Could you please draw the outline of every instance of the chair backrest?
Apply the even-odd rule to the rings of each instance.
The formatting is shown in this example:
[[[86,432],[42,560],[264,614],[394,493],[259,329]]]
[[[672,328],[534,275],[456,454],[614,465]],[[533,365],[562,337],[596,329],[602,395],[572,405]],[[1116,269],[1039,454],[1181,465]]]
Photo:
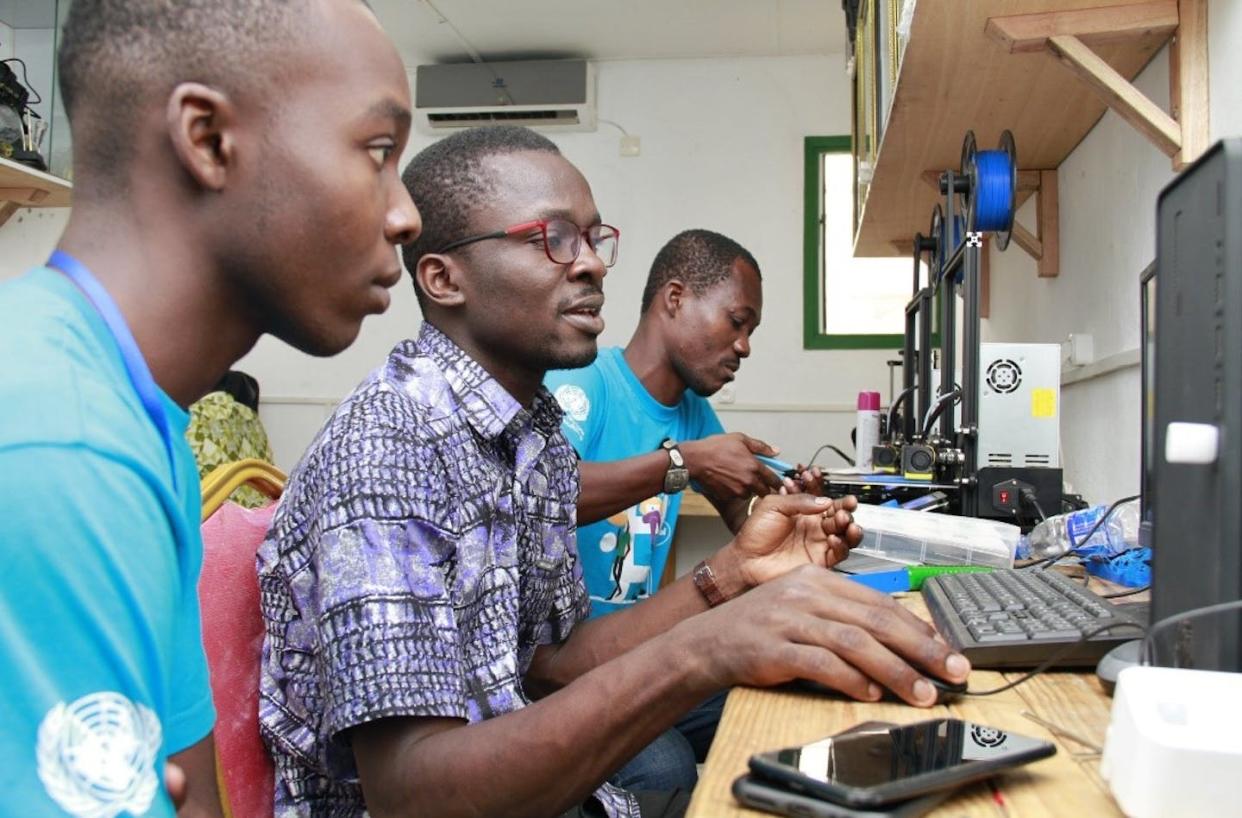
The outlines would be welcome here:
[[[199,586],[202,627],[217,718],[214,734],[221,799],[229,818],[262,818],[273,814],[274,773],[272,763],[260,735],[258,721],[258,694],[261,654],[264,629],[260,612],[255,557],[275,510],[275,504],[251,510],[226,501],[236,487],[247,482],[275,499],[280,494],[285,476],[270,465],[253,460],[220,466],[203,480],[204,516],[202,527],[204,557]]]

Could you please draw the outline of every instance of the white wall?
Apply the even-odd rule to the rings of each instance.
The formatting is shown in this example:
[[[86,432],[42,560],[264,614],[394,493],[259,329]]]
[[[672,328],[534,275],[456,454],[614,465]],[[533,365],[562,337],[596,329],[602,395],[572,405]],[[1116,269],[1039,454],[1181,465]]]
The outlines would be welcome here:
[[[19,209],[0,230],[0,281],[13,277],[45,261],[53,248],[68,219],[69,208],[49,208],[45,209]]]
[[[1173,177],[1170,160],[1116,115],[1110,111],[1058,168],[1061,272],[1057,279],[1039,280],[1034,262],[1012,243],[1006,253],[991,251],[991,318],[985,322],[984,340],[1027,342],[1060,342],[1070,333],[1093,333],[1097,360],[1134,361],[1140,338],[1138,275],[1155,256],[1155,211],[1157,194]],[[1128,363],[1105,375],[1065,386],[1062,395],[1062,440],[1066,480],[1091,502],[1106,502],[1138,491],[1140,450],[1140,383],[1137,363]],[[1242,90],[1237,81],[1242,75],[1242,5],[1234,0],[1212,0],[1209,6],[1209,50],[1212,140],[1242,134]],[[1137,87],[1168,110],[1168,56],[1166,48],[1134,81]],[[1019,211],[1019,220],[1030,228],[1036,226],[1033,201]]]
[[[603,218],[623,230],[621,259],[607,278],[604,344],[624,345],[637,322],[641,292],[651,259],[668,238],[685,227],[709,227],[734,237],[755,254],[764,273],[765,312],[751,355],[734,385],[736,403],[718,406],[725,427],[770,439],[791,458],[805,460],[824,441],[846,446],[853,421],[852,397],[863,388],[888,389],[887,352],[802,351],[802,144],[804,136],[849,133],[849,92],[841,57],[823,57],[624,61],[599,63],[599,114],[642,138],[641,157],[619,157],[620,131],[604,123],[596,133],[550,135],[590,181]],[[267,338],[239,366],[259,378],[265,396],[262,411],[281,467],[291,467],[333,405],[382,359],[395,342],[414,332],[420,317],[408,278],[387,314],[367,320],[358,343],[335,359],[312,361]],[[431,140],[417,135],[410,155]]]

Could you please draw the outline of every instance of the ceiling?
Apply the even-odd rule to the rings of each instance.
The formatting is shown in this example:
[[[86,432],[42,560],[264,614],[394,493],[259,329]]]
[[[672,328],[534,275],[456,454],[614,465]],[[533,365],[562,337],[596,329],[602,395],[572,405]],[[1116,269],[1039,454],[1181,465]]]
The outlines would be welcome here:
[[[520,0],[370,0],[383,26],[396,43],[407,65],[470,60],[472,49],[486,60],[575,57],[594,60],[819,55],[844,52],[846,35],[840,0]]]

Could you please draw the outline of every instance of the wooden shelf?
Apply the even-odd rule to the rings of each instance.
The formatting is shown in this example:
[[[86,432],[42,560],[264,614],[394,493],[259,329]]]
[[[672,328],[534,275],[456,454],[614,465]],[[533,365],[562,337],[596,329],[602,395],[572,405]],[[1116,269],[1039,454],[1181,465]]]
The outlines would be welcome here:
[[[0,226],[18,209],[25,207],[66,207],[71,205],[72,184],[65,180],[0,157]]]
[[[1108,109],[1100,95],[1049,55],[1045,44],[1029,51],[1022,43],[1011,52],[1001,37],[987,31],[989,18],[1137,5],[1133,0],[923,0],[916,4],[909,41],[902,60],[891,112],[884,132],[855,242],[856,256],[893,256],[907,253],[915,232],[926,232],[939,194],[921,180],[925,172],[958,167],[965,131],[973,128],[980,150],[994,149],[1004,128],[1013,131],[1021,170],[1055,170]],[[1127,80],[1132,80],[1174,33],[1165,18],[1148,24],[1130,24],[1122,36],[1112,31],[1097,37],[1081,35],[1098,56]]]

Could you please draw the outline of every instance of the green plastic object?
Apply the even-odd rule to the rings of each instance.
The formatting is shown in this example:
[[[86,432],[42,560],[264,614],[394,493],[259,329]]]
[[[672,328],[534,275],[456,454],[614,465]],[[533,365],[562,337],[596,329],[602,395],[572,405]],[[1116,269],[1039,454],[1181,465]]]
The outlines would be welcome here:
[[[942,574],[979,573],[992,572],[993,568],[989,566],[970,565],[942,566],[925,565],[923,566],[909,566],[907,570],[909,574],[910,590],[920,590],[923,583],[928,578]]]

